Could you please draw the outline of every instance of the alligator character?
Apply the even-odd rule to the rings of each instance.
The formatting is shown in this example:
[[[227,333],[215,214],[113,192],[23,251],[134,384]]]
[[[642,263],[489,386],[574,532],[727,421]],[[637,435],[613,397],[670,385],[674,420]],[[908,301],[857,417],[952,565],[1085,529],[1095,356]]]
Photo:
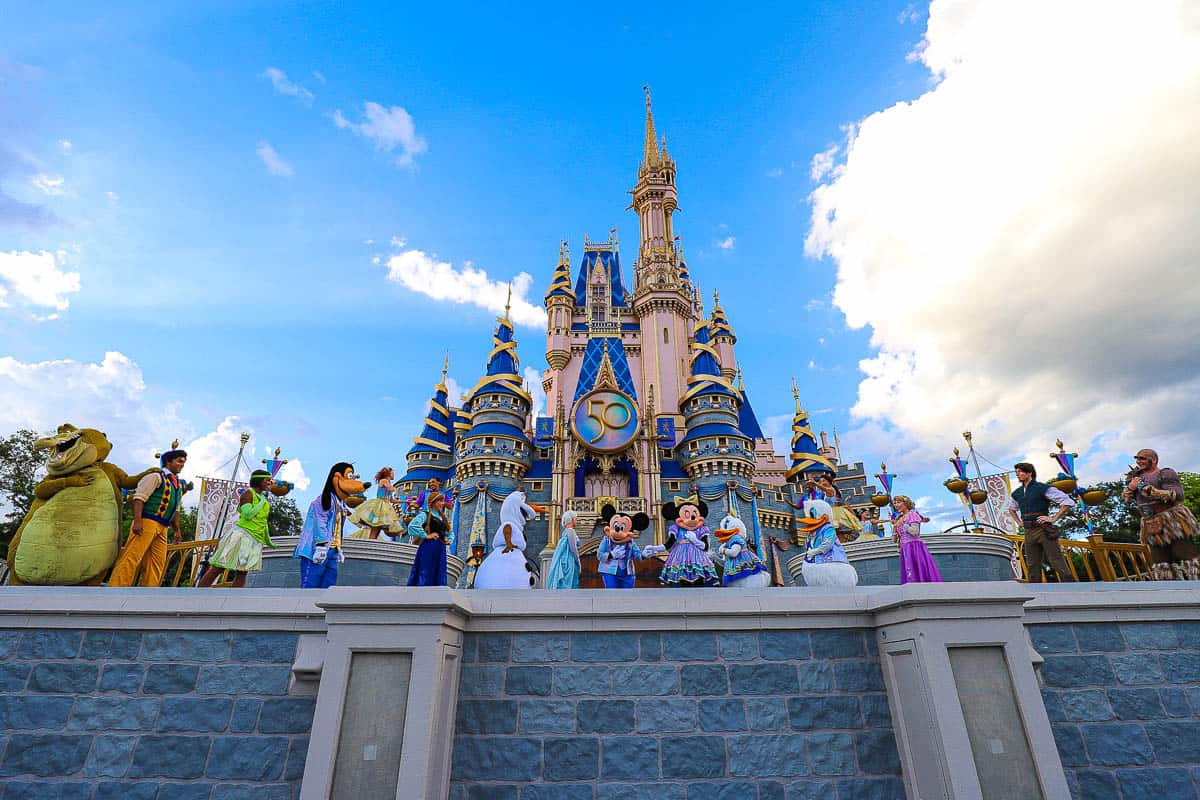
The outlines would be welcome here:
[[[33,502],[9,546],[10,583],[36,585],[101,584],[116,559],[122,506],[121,489],[133,490],[141,478],[153,469],[131,476],[106,460],[113,446],[102,431],[65,424],[58,427],[56,434],[35,441],[35,450],[51,450],[47,477],[36,485]]]

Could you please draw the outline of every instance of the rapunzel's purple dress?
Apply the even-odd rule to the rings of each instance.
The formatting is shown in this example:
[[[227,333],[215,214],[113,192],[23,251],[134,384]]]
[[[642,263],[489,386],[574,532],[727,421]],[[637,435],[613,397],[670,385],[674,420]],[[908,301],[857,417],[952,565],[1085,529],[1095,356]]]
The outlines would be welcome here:
[[[895,523],[895,534],[898,539],[900,548],[900,584],[920,582],[944,582],[939,570],[927,547],[920,537],[920,526],[924,518],[914,510],[909,510],[903,518]]]

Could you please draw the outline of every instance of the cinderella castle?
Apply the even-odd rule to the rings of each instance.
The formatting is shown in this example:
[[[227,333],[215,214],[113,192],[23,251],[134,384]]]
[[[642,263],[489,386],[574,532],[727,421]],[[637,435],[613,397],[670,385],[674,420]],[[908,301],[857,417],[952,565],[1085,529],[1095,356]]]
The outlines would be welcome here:
[[[866,506],[871,492],[861,463],[842,465],[837,446],[815,435],[793,385],[795,405],[789,458],[779,455],[757,419],[742,380],[735,351],[738,338],[715,292],[708,316],[675,235],[673,215],[678,207],[676,164],[657,136],[647,91],[644,150],[632,196],[640,227],[640,244],[630,285],[622,268],[615,233],[607,242],[584,241],[583,253],[573,271],[565,242],[543,300],[548,315],[543,380],[547,414],[533,419],[531,397],[523,383],[513,325],[506,314],[498,319],[484,374],[456,406],[444,379],[435,386],[428,414],[407,455],[407,472],[397,483],[405,494],[423,489],[435,478],[455,496],[452,537],[453,553],[466,560],[473,546],[491,541],[502,499],[521,483],[530,501],[550,510],[526,527],[527,555],[534,560],[555,546],[562,512],[573,510],[585,544],[606,502],[625,513],[645,512],[653,520],[641,543],[662,542],[665,531],[659,508],[677,496],[697,496],[707,504],[712,523],[731,512],[744,521],[761,556],[767,558],[771,539],[793,541],[796,489],[812,472],[831,471],[850,506]]]

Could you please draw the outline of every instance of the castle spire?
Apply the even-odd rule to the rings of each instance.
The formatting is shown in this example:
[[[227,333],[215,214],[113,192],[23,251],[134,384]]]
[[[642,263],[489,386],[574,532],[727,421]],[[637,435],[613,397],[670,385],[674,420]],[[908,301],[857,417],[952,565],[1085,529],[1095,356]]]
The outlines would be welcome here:
[[[809,473],[822,472],[836,473],[836,467],[827,457],[821,454],[816,437],[810,427],[809,416],[800,403],[798,389],[793,375],[792,382],[792,392],[795,404],[795,411],[791,428],[792,432],[790,456],[792,463],[786,474],[786,479],[790,482],[800,483]]]
[[[657,163],[659,157],[658,144],[652,113],[650,89],[648,85],[643,85],[643,89],[645,93],[646,113],[644,152],[644,159],[646,167],[651,167]]]

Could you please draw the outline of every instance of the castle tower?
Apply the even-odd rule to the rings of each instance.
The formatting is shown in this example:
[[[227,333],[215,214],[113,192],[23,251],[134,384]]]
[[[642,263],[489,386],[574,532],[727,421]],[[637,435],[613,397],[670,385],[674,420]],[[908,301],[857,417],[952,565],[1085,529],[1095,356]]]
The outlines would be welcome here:
[[[727,319],[724,311],[720,304],[718,292],[713,291],[714,307],[709,326],[713,344],[716,350],[723,377],[728,381],[732,382],[736,375],[736,362],[733,349],[737,339],[735,334]]]
[[[571,332],[577,297],[571,283],[569,252],[565,241],[560,243],[560,254],[550,285],[544,298],[548,318],[547,329],[546,360],[549,368],[542,375],[547,398],[546,414],[553,418],[557,411],[557,397],[563,381],[563,372],[571,358]]]
[[[836,474],[836,466],[830,460],[820,453],[816,439],[809,425],[809,415],[801,406],[796,385],[793,377],[792,388],[795,406],[795,411],[792,425],[791,454],[792,464],[785,476],[789,483],[799,485],[812,474],[825,471]]]
[[[493,346],[487,361],[486,373],[469,393],[464,409],[470,416],[470,427],[458,438],[456,478],[459,482],[487,480],[490,486],[507,491],[521,481],[532,460],[532,444],[525,433],[532,400],[522,385],[512,325],[507,304],[505,315],[497,320],[497,329],[493,336]]]
[[[666,410],[676,409],[687,387],[688,375],[685,365],[689,337],[698,318],[686,265],[681,263],[673,232],[673,214],[678,206],[675,178],[675,165],[664,145],[660,148],[657,142],[649,94],[647,89],[644,151],[633,193],[633,208],[639,217],[641,242],[635,269],[634,313],[640,321],[644,387],[654,387],[659,408]]]
[[[450,408],[446,383],[448,356],[444,362],[441,380],[434,386],[434,394],[420,434],[413,439],[413,445],[407,453],[407,472],[399,482],[401,490],[408,493],[425,489],[430,479],[437,478],[445,485],[454,474],[454,452],[455,432],[453,419],[454,411]]]
[[[696,325],[690,360],[690,375],[688,388],[680,402],[680,408],[686,420],[687,431],[678,449],[678,460],[692,482],[705,494],[726,490],[731,484],[749,489],[754,475],[754,442],[738,427],[742,396],[723,375],[715,350],[710,341],[709,324],[703,321]]]

